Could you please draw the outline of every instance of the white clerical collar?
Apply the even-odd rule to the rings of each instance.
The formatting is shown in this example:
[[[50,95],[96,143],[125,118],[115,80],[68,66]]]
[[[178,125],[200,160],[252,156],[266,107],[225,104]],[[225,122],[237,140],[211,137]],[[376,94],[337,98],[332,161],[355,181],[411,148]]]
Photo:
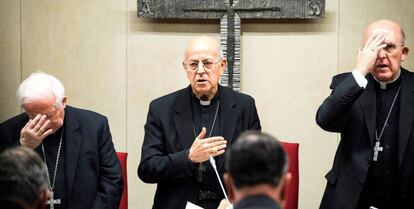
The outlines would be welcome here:
[[[199,100],[201,105],[204,106],[208,106],[209,104],[210,106],[211,100],[203,101],[205,100]]]
[[[373,77],[379,84],[380,85],[380,89],[384,90],[387,89],[387,85],[392,83],[396,81],[399,77],[401,73],[401,69],[400,71],[396,77],[396,78],[391,81],[386,82],[380,81],[374,76]]]

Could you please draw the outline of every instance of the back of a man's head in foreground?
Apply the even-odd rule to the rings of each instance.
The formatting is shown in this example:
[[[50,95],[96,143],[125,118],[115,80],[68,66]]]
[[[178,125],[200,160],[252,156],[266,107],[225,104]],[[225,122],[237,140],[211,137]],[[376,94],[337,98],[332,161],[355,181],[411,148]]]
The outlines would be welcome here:
[[[236,203],[247,196],[262,195],[266,195],[272,198],[283,207],[285,200],[284,194],[291,175],[287,172],[288,168],[288,161],[287,156],[281,143],[275,138],[268,134],[262,133],[255,131],[248,131],[243,133],[231,147],[227,150],[226,161],[226,171],[225,180],[232,200]]]
[[[46,202],[49,197],[47,169],[39,156],[31,149],[24,147],[14,147],[6,150],[0,154],[0,208],[10,207],[6,205],[14,204],[12,205],[18,205],[23,208],[43,208]]]

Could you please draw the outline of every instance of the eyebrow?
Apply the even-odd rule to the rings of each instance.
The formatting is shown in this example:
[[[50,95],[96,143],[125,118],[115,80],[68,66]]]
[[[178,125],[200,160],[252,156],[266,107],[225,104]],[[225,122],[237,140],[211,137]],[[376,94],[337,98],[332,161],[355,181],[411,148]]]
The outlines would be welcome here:
[[[42,115],[46,115],[48,117],[54,115],[55,111],[51,111],[53,112],[49,112]]]

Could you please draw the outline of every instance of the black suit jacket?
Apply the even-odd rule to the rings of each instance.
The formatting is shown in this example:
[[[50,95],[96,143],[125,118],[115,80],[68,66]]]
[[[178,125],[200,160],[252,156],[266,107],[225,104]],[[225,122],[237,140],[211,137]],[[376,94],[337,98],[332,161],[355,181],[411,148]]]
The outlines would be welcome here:
[[[155,195],[153,208],[162,209],[173,209],[184,208],[187,201],[195,203],[198,195],[197,180],[193,174],[196,167],[188,158],[189,150],[195,138],[193,130],[191,103],[191,86],[185,88],[152,101],[150,105],[145,128],[145,135],[142,147],[141,160],[138,169],[138,175],[140,179],[147,183],[157,183],[157,190]],[[220,119],[221,125],[220,129],[223,137],[227,140],[228,147],[238,136],[243,131],[251,129],[256,130],[261,130],[260,123],[253,98],[247,95],[235,92],[228,88],[220,86]],[[217,164],[218,169],[221,175],[223,171],[224,154],[218,157]]]
[[[123,180],[120,165],[112,141],[107,118],[94,112],[66,106],[65,110],[64,127],[64,137],[65,141],[64,146],[66,179],[67,191],[67,209],[118,209],[123,189]],[[19,140],[20,132],[29,119],[25,112],[0,124],[0,135],[1,149],[11,146],[19,145]]]
[[[241,201],[234,205],[234,209],[280,209],[279,205],[274,200],[267,196],[261,195],[257,196],[250,196],[243,199]]]
[[[376,95],[375,91],[374,80],[371,74],[366,76],[368,83],[365,90],[359,86],[350,72],[333,77],[332,83],[330,87],[332,91],[331,95],[324,101],[317,111],[316,120],[319,126],[327,131],[341,133],[341,139],[337,150],[332,168],[325,176],[328,182],[325,191],[320,207],[322,209],[350,209],[355,208],[360,196],[368,171],[373,154],[373,150],[375,139],[376,115]],[[402,68],[401,70],[402,82],[400,97],[400,105],[398,139],[398,176],[397,180],[398,184],[399,203],[403,205],[414,199],[414,136],[413,132],[414,120],[414,74]]]

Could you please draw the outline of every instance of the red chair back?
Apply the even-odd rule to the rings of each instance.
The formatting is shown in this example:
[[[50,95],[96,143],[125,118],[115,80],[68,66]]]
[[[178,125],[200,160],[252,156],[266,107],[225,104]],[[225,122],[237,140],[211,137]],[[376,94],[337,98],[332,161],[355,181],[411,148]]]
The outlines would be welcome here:
[[[299,169],[298,154],[299,145],[298,143],[294,143],[282,142],[286,152],[287,152],[289,161],[289,172],[291,173],[292,177],[286,196],[286,199],[287,197],[285,209],[298,209],[298,204],[299,182]]]
[[[122,195],[120,204],[119,209],[128,209],[128,193],[127,174],[127,157],[128,153],[124,152],[117,152],[117,155],[120,162],[121,168],[122,173],[124,181],[124,187]]]

